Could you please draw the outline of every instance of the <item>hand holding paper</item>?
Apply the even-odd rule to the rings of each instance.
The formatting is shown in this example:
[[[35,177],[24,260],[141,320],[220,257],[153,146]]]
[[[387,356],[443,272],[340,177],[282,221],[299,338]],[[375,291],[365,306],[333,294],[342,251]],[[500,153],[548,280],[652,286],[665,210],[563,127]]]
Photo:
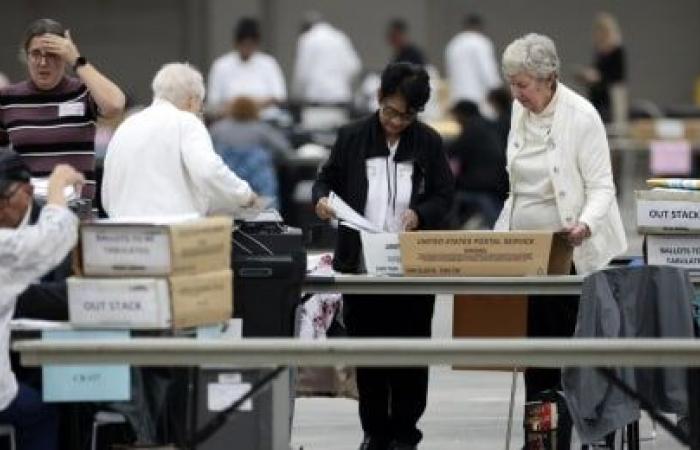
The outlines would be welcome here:
[[[347,222],[357,228],[374,233],[378,233],[382,231],[364,217],[359,214],[343,201],[338,195],[331,191],[328,198],[328,202],[337,219]]]

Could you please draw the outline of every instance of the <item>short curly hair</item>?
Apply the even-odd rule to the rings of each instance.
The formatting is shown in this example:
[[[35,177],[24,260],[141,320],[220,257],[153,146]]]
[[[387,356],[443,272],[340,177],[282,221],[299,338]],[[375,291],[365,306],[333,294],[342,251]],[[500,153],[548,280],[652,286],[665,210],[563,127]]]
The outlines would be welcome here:
[[[399,94],[404,98],[409,110],[415,112],[422,111],[430,96],[430,90],[429,75],[422,66],[406,62],[390,63],[384,70],[381,75],[380,96],[383,97]]]
[[[504,51],[502,59],[502,70],[505,77],[511,77],[520,73],[527,73],[539,79],[544,79],[548,78],[552,75],[559,76],[560,62],[556,47],[552,39],[544,35],[534,33],[530,33],[513,41]]]

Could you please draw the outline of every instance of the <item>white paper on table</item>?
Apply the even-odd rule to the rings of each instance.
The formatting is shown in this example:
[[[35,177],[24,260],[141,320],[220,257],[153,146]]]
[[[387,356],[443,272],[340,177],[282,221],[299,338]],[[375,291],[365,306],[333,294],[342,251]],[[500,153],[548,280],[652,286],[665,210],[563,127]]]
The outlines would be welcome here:
[[[342,222],[346,222],[346,226],[350,225],[350,228],[352,228],[374,233],[378,233],[382,231],[364,217],[360,215],[342,200],[338,195],[331,191],[329,195],[329,204],[335,213],[336,217]]]
[[[246,394],[251,388],[251,383],[209,383],[207,386],[207,407],[209,411],[216,412],[223,411]],[[240,411],[251,411],[253,407],[251,399],[247,399],[239,408]]]

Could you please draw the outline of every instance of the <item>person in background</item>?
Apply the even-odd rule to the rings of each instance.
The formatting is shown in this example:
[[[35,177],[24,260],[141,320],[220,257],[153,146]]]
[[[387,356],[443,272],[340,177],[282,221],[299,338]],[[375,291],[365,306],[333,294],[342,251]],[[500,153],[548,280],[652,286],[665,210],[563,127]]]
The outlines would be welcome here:
[[[499,139],[492,124],[480,115],[478,106],[474,103],[464,100],[459,102],[452,108],[452,112],[461,127],[461,134],[447,146],[447,153],[451,168],[456,180],[456,188],[455,199],[457,226],[461,227],[471,216],[480,215],[484,226],[488,229],[492,228],[500,212],[509,189],[507,174],[505,168],[505,149],[501,147]]]
[[[29,79],[0,89],[0,147],[9,145],[25,159],[34,176],[46,177],[58,163],[67,163],[84,173],[87,179],[82,195],[91,199],[94,195],[94,181],[95,155],[94,150],[95,122],[99,116],[107,118],[118,116],[124,109],[125,97],[120,88],[98,71],[78,49],[67,29],[54,20],[45,18],[34,21],[26,29],[20,53],[26,58]],[[68,76],[69,69],[73,71],[76,77]]]
[[[493,123],[501,144],[501,148],[505,154],[506,145],[511,124],[512,104],[512,98],[507,88],[502,87],[491,90],[487,96],[487,102],[494,116]]]
[[[508,141],[506,166],[510,176],[510,193],[494,229],[499,230],[545,230],[564,233],[569,245],[573,247],[573,273],[584,274],[604,268],[613,258],[626,250],[627,242],[615,195],[606,131],[599,114],[589,102],[559,81],[560,62],[554,42],[546,36],[531,33],[513,41],[503,52],[502,68],[513,95],[512,127]],[[576,323],[579,296],[533,296],[528,297],[528,337],[572,337]],[[536,400],[543,391],[561,390],[561,371],[557,369],[529,369],[525,371],[526,401]],[[571,422],[566,423],[560,413],[558,450],[569,449]]]
[[[235,171],[239,177],[247,181],[258,194],[277,199],[279,195],[276,166],[282,166],[295,155],[288,140],[280,131],[269,124],[260,120],[258,106],[250,97],[239,97],[231,103],[226,117],[213,124],[210,128],[210,133],[216,150],[230,169]],[[276,202],[275,207],[280,206]]]
[[[109,145],[104,165],[104,177],[102,187],[102,203],[109,217],[197,214],[203,216],[215,213],[232,213],[241,207],[253,204],[257,197],[248,184],[229,169],[215,152],[211,139],[200,117],[205,93],[203,78],[199,72],[187,64],[171,63],[163,66],[154,77],[152,84],[154,99],[150,106],[126,119],[116,131]]]
[[[215,118],[220,117],[226,113],[230,102],[240,96],[252,97],[267,115],[273,116],[277,110],[276,106],[287,100],[287,92],[283,73],[276,59],[270,55],[260,51],[261,35],[259,23],[256,19],[246,17],[239,21],[234,31],[234,49],[216,59],[210,69],[208,80],[208,89],[207,106],[208,112]]]
[[[41,393],[28,385],[18,381],[11,369],[9,355],[10,322],[18,296],[34,281],[61,263],[77,242],[78,219],[66,206],[64,188],[84,183],[83,176],[67,165],[59,164],[54,169],[49,178],[47,204],[42,210],[34,225],[16,225],[17,219],[16,210],[7,206],[28,195],[24,182],[15,179],[15,170],[0,170],[0,261],[0,311],[0,406],[0,423],[11,424],[16,429],[17,449],[22,450],[58,450],[58,416],[54,407],[42,402]],[[0,167],[7,166],[8,162],[15,166],[15,154],[3,154],[0,158]]]
[[[429,78],[424,68],[408,63],[392,63],[384,69],[378,94],[381,106],[375,114],[341,128],[328,160],[322,167],[311,192],[318,217],[325,220],[335,217],[328,196],[333,192],[376,227],[386,232],[438,229],[443,226],[452,202],[454,183],[442,146],[442,140],[436,131],[416,119],[430,96]],[[360,422],[365,435],[360,450],[415,450],[423,435],[416,425],[426,407],[428,382],[428,367],[409,368],[357,368]],[[434,302],[434,295],[409,295],[399,300],[384,298],[380,295],[343,295],[343,312],[348,334],[353,337],[430,337]],[[342,273],[360,273],[363,269],[360,235],[357,231],[340,225],[332,268]]]
[[[610,13],[602,12],[595,17],[593,29],[593,38],[595,50],[594,65],[581,69],[577,74],[578,80],[587,86],[589,100],[598,111],[605,122],[624,120],[627,113],[626,90],[625,86],[626,78],[626,57],[619,25],[614,16]]]
[[[445,52],[446,75],[449,82],[451,103],[453,104],[460,100],[468,100],[482,107],[488,92],[502,85],[498,71],[493,43],[483,32],[483,23],[482,18],[474,14],[470,14],[463,20],[463,30],[452,38],[447,45]]]
[[[293,79],[293,91],[296,98],[305,104],[326,105],[332,106],[349,104],[352,100],[353,91],[352,86],[355,79],[360,72],[362,67],[361,62],[350,40],[344,33],[323,20],[318,13],[310,12],[305,19],[297,45]]]
[[[407,62],[419,65],[426,65],[426,60],[424,54],[411,40],[409,34],[409,28],[407,23],[402,19],[396,18],[388,23],[386,35],[387,41],[393,50],[393,55],[392,62]]]

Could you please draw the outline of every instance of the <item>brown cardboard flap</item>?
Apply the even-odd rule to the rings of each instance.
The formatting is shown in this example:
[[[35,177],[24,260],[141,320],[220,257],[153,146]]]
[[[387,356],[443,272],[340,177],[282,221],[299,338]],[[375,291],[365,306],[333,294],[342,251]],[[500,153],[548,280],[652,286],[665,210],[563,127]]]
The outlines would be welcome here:
[[[567,241],[565,232],[553,233],[547,274],[558,275],[570,275],[573,261],[573,248]]]
[[[469,338],[473,337],[486,338],[500,338],[523,337],[527,335],[527,296],[517,295],[455,295],[453,306],[453,337],[458,338]],[[512,368],[492,368],[486,367],[480,368],[453,366],[454,370],[479,370],[512,371]]]
[[[219,270],[224,268],[231,267],[231,251],[232,219],[228,217],[211,217],[203,221],[193,221],[172,225],[170,231],[172,273],[200,273]]]
[[[173,328],[180,328],[198,325],[219,323],[227,320],[232,317],[233,309],[233,276],[231,270],[221,271],[194,275],[176,276],[170,278],[172,322]]]

